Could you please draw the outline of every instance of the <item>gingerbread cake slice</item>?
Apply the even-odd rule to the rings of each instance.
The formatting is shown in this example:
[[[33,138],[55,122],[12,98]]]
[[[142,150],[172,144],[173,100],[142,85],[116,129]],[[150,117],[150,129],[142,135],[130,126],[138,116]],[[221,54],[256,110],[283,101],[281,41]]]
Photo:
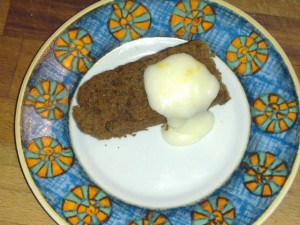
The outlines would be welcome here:
[[[194,40],[172,47],[163,50],[157,53],[118,67],[95,76],[86,82],[79,88],[77,96],[78,106],[73,106],[73,116],[78,126],[81,131],[99,139],[109,139],[113,137],[123,137],[127,135],[134,134],[139,131],[155,125],[166,123],[166,118],[151,109],[149,105],[144,85],[144,70],[150,65],[154,64],[171,55],[178,53],[185,53],[190,55],[207,67],[209,71],[216,77],[220,84],[220,89],[218,94],[210,106],[225,104],[230,98],[229,94],[226,87],[222,81],[221,74],[217,69],[213,58],[214,56],[206,43],[200,40]]]

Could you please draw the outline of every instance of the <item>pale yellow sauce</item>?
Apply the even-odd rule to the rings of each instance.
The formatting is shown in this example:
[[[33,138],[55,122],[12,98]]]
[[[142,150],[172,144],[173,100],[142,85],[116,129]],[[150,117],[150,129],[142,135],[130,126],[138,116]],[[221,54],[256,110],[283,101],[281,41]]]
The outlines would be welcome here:
[[[184,53],[178,53],[170,56],[153,65],[147,67],[144,74],[144,79],[145,87],[150,107],[157,112],[167,118],[168,129],[162,129],[163,136],[168,143],[172,145],[188,145],[196,142],[208,133],[212,129],[214,122],[214,118],[212,113],[207,110],[219,92],[220,86],[215,76],[210,73],[204,65],[189,55]]]

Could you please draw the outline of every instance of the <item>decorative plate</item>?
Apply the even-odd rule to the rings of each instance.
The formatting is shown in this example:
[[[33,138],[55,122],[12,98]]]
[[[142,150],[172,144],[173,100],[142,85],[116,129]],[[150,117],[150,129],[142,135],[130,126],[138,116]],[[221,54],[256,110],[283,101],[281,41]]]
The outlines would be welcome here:
[[[32,63],[26,75],[20,92],[16,116],[16,136],[19,159],[29,186],[41,204],[53,219],[60,224],[191,224],[195,225],[208,224],[261,224],[275,209],[284,197],[292,183],[300,163],[299,148],[300,123],[299,118],[299,96],[300,90],[296,75],[288,59],[278,44],[265,29],[244,13],[230,5],[219,0],[168,0],[160,1],[142,0],[119,0],[114,2],[101,1],[89,7],[66,22],[43,46]],[[144,37],[174,37],[186,40],[201,39],[207,42],[213,52],[232,69],[242,84],[250,104],[252,121],[249,143],[242,162],[225,184],[208,196],[191,205],[167,210],[151,210],[130,205],[111,196],[95,184],[85,172],[74,154],[69,135],[69,105],[77,86],[84,75],[94,64],[106,54],[124,43]]]

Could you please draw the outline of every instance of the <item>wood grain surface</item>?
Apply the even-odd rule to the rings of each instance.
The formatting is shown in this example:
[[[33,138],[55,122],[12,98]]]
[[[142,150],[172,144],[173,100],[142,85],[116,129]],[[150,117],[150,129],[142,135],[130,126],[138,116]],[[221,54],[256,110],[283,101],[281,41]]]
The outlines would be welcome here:
[[[14,116],[19,89],[27,69],[36,53],[49,36],[68,19],[73,15],[96,1],[91,0],[0,0],[0,41],[1,45],[0,58],[0,116],[1,120],[0,133],[0,224],[19,225],[50,225],[55,223],[43,209],[33,195],[24,178],[17,157],[14,134]],[[287,54],[299,78],[300,72],[300,0],[228,0],[226,1],[246,12],[264,26],[279,43]],[[300,174],[298,174],[294,183],[280,206],[264,224],[268,225],[295,225],[300,224]]]

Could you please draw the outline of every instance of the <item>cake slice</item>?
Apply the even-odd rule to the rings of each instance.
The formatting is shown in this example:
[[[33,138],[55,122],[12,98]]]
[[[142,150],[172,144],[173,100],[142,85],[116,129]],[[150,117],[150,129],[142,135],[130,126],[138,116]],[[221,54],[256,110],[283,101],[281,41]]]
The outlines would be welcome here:
[[[78,106],[73,107],[73,115],[78,127],[81,131],[99,139],[109,139],[113,137],[122,137],[134,134],[139,131],[144,130],[152,126],[165,123],[167,119],[151,109],[148,102],[144,86],[144,71],[147,67],[160,61],[170,55],[178,53],[187,53],[206,66],[210,72],[216,77],[220,84],[220,89],[218,94],[210,106],[225,104],[230,98],[229,94],[226,87],[222,82],[221,74],[217,69],[213,59],[214,55],[210,51],[208,45],[204,42],[200,40],[193,40],[177,46],[165,49],[157,53],[105,72],[95,76],[86,82],[79,88],[77,96]]]

